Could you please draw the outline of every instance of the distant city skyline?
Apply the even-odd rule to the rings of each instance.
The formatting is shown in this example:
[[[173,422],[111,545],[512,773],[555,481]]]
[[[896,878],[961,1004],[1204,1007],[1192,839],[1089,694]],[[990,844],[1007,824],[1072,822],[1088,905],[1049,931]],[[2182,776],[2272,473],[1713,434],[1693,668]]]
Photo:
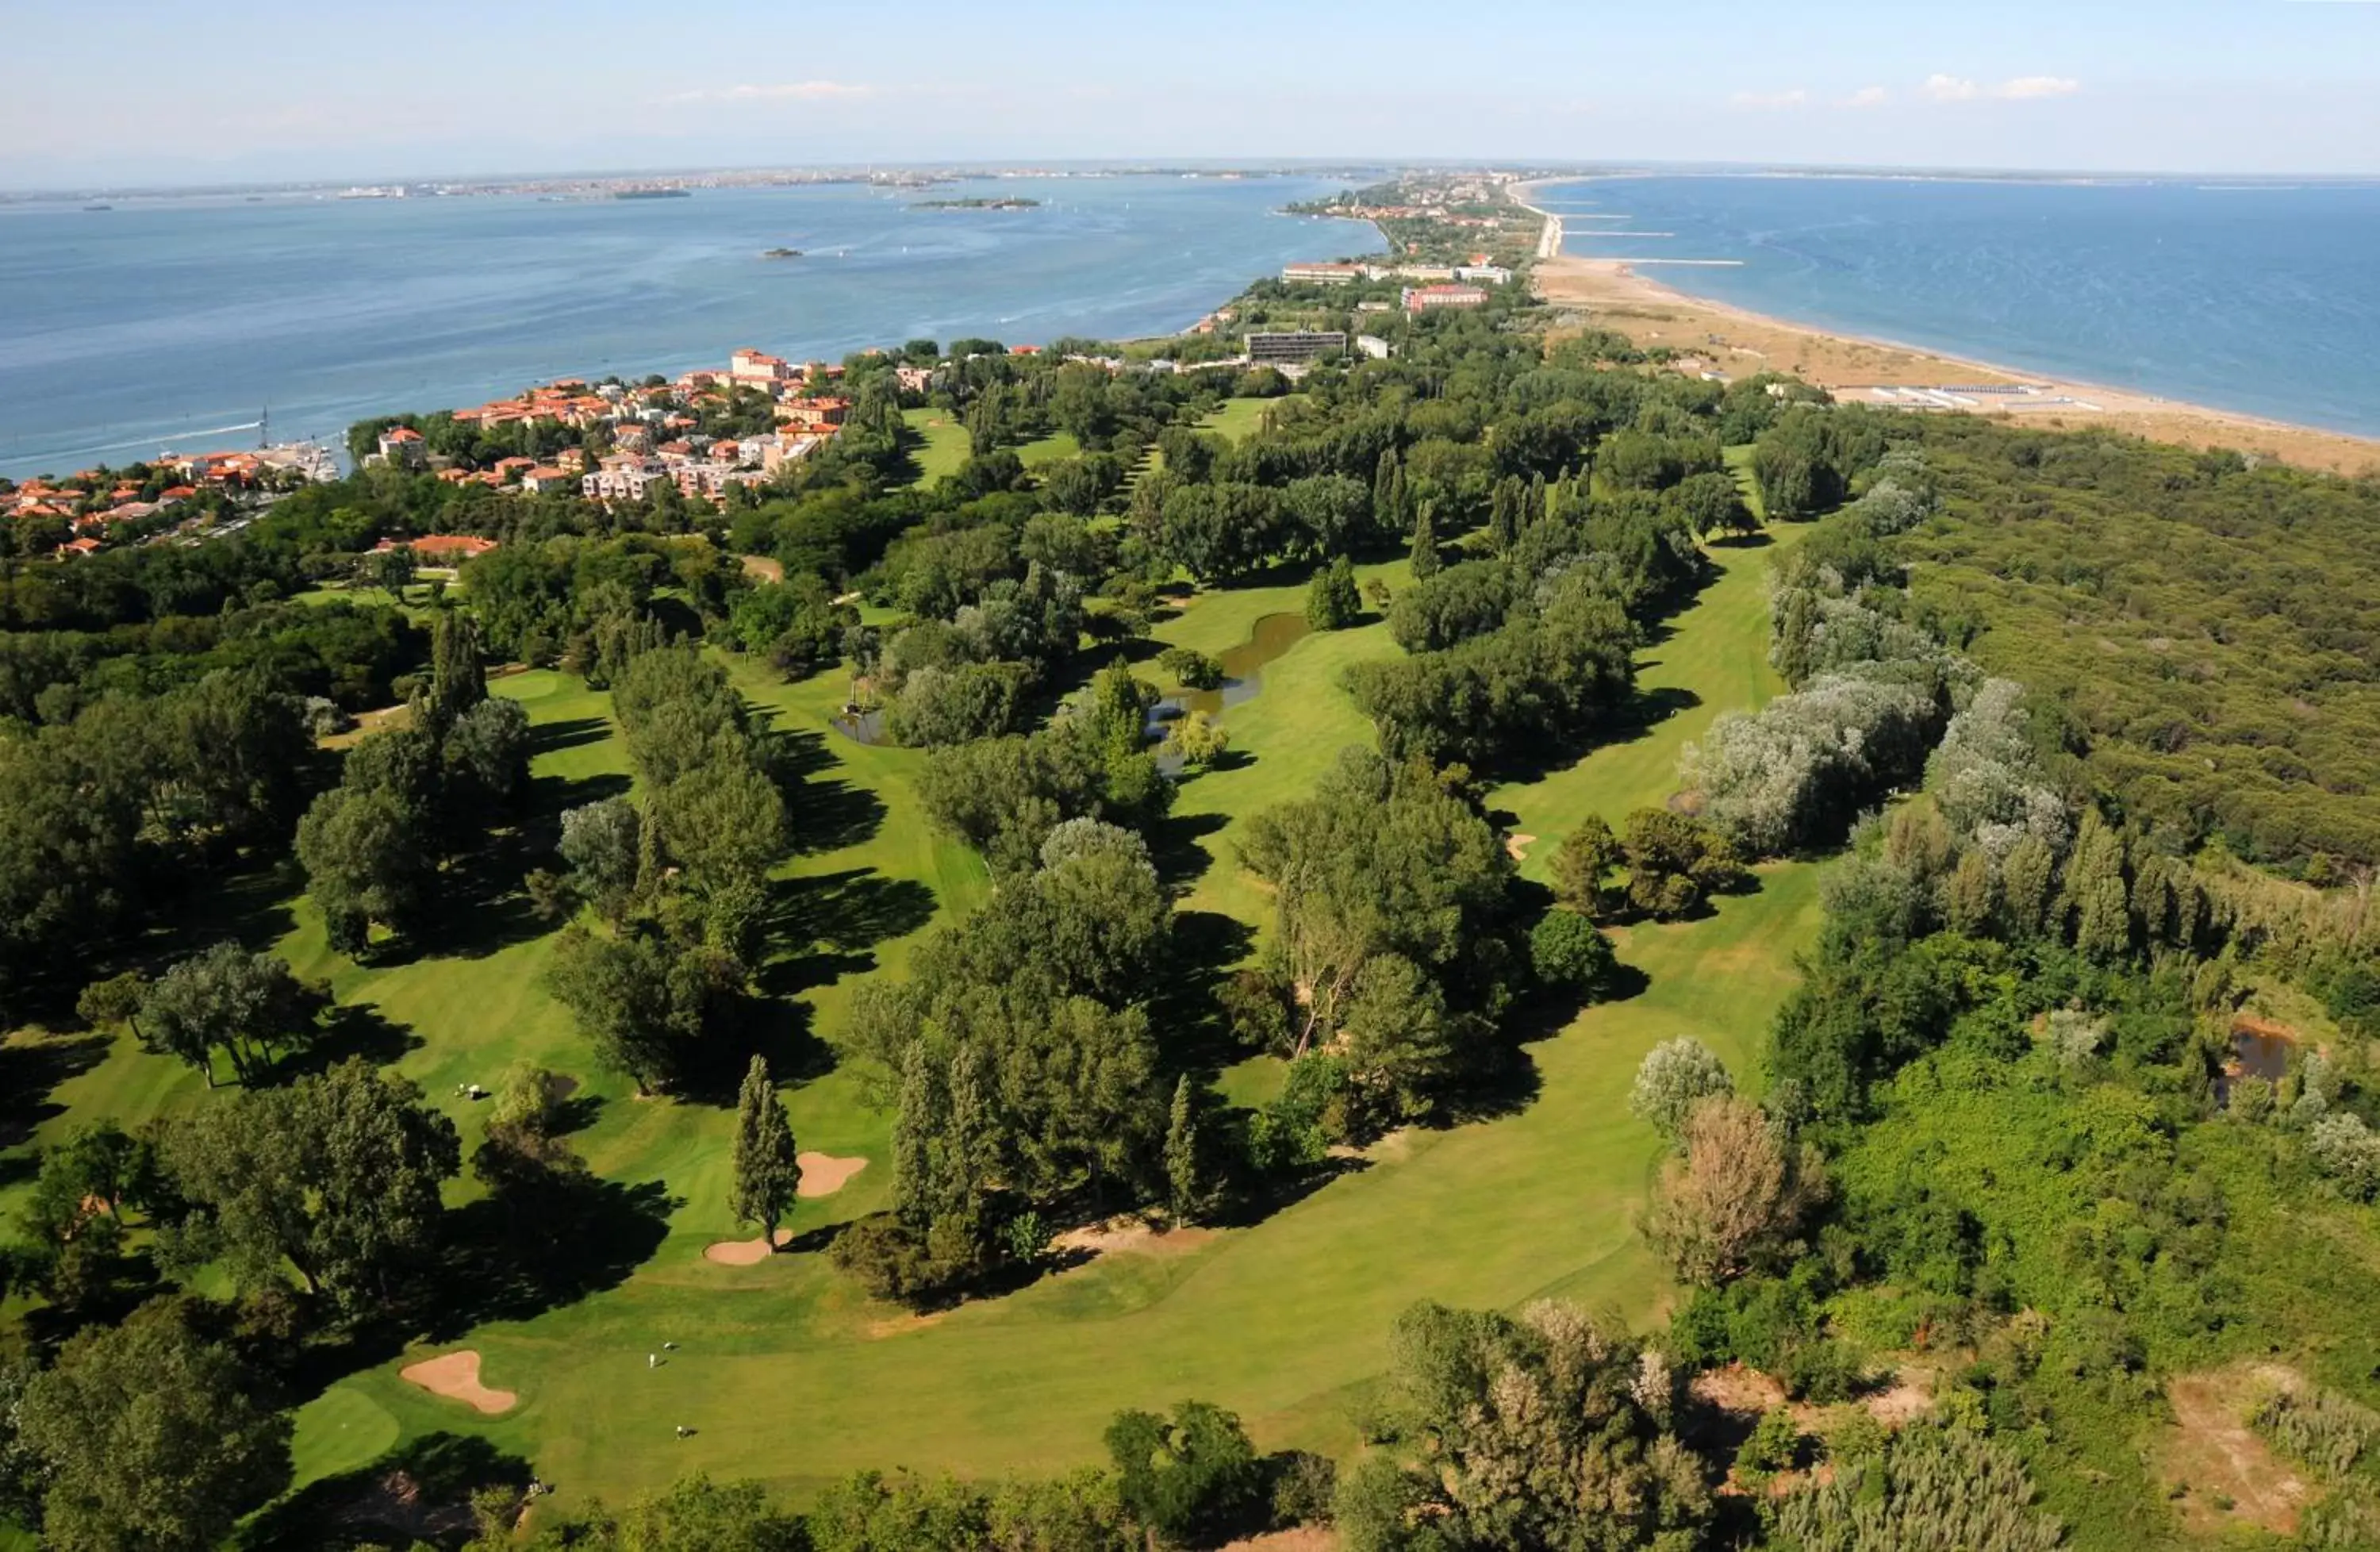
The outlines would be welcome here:
[[[838,9],[717,0],[688,23],[615,0],[488,7],[448,0],[357,9],[302,0],[247,0],[236,7],[168,0],[16,0],[7,13],[14,79],[0,105],[0,188],[519,176],[587,170],[1114,159],[1638,162],[2348,176],[2380,174],[2380,4],[2370,0],[2163,0],[2155,4],[2009,0],[1991,7],[1923,11],[1872,0],[1788,7],[1725,0],[1689,8],[1514,0],[1498,8],[1457,10],[1401,1],[1286,8],[1241,0],[1132,11],[1064,0],[1018,0],[996,9],[922,0],[897,8]]]

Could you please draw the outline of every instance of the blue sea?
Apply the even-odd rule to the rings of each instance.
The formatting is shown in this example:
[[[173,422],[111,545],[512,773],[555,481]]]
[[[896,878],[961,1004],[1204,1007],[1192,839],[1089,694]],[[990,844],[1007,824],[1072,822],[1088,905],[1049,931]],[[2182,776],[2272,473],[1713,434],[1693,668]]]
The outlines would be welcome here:
[[[170,198],[119,200],[102,212],[74,203],[0,205],[0,472],[16,477],[255,441],[250,425],[269,406],[273,438],[337,437],[358,418],[475,403],[563,375],[670,373],[724,361],[740,346],[810,359],[920,336],[1040,343],[1062,334],[1126,338],[1179,331],[1282,263],[1377,247],[1369,228],[1277,214],[1281,206],[1342,186],[1305,177],[1120,176],[984,180],[902,192],[855,186],[702,190],[686,199],[546,202],[522,195],[395,200]],[[1036,198],[1042,208],[1013,212],[918,210],[920,200],[978,196]],[[801,260],[763,260],[764,249],[803,249]]]
[[[1577,256],[1741,260],[1741,268],[1648,266],[1640,273],[1683,291],[1837,331],[1870,335],[2021,369],[2339,430],[2380,436],[2380,184],[2224,183],[2219,180],[2064,183],[1735,176],[1656,176],[1560,183],[1543,190],[1542,207],[1566,215],[1565,253]]]

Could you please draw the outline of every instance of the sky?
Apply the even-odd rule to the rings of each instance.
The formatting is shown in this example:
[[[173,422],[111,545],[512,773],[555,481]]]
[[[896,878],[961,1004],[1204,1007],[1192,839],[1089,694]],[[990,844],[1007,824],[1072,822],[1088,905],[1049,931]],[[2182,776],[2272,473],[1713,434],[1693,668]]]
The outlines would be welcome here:
[[[625,169],[1120,159],[1657,162],[2263,174],[2380,174],[2380,0],[2002,0],[1945,6],[1914,0],[1505,1],[1499,6],[1281,0],[818,4],[806,0],[710,0],[687,8],[613,0],[410,0],[366,6],[322,0],[0,0],[9,84],[0,91],[0,188],[418,177]]]

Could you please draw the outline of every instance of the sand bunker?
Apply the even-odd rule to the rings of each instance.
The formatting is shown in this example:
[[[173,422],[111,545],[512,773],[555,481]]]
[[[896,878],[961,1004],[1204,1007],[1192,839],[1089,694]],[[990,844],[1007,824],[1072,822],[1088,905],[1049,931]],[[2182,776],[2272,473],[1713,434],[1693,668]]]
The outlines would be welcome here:
[[[465,1350],[409,1365],[400,1371],[400,1377],[442,1397],[466,1401],[482,1413],[501,1413],[512,1408],[517,1401],[516,1392],[487,1388],[480,1382],[480,1356],[475,1350]]]
[[[705,1259],[716,1264],[731,1266],[750,1266],[764,1263],[771,1253],[766,1237],[756,1237],[748,1241],[714,1243],[704,1249]],[[794,1230],[781,1227],[775,1232],[776,1244],[781,1247],[794,1239]]]
[[[796,1154],[802,1173],[796,1195],[805,1199],[821,1197],[834,1194],[867,1166],[868,1160],[863,1157],[839,1158],[822,1153],[806,1151]]]
[[[1136,1217],[1128,1216],[1071,1230],[1055,1236],[1050,1243],[1054,1250],[1086,1252],[1093,1255],[1120,1253],[1162,1256],[1187,1254],[1214,1239],[1214,1231],[1193,1228],[1176,1228],[1161,1233]]]
[[[1539,838],[1533,834],[1520,833],[1506,838],[1506,848],[1512,860],[1519,862],[1526,860],[1528,848],[1536,843]]]

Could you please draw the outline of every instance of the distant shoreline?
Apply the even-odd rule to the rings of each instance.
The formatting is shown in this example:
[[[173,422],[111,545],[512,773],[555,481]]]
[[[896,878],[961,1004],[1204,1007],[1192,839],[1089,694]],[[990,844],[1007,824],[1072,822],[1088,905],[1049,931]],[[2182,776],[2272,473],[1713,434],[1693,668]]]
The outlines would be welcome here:
[[[1539,296],[1550,303],[1581,308],[1591,324],[1621,332],[1641,346],[1658,346],[1709,358],[1711,369],[1731,378],[1764,370],[1791,372],[1855,402],[1883,402],[1859,390],[1879,388],[2024,385],[2039,393],[1984,401],[1971,412],[2070,430],[2098,426],[2192,447],[2225,447],[2344,476],[2380,471],[2380,440],[1998,363],[1976,357],[1798,321],[1699,295],[1641,273],[1631,260],[1561,256],[1539,261],[1535,273]],[[1539,190],[1553,185],[1605,180],[1597,178],[1560,178],[1513,185],[1514,200],[1549,219],[1557,219],[1535,202]]]

